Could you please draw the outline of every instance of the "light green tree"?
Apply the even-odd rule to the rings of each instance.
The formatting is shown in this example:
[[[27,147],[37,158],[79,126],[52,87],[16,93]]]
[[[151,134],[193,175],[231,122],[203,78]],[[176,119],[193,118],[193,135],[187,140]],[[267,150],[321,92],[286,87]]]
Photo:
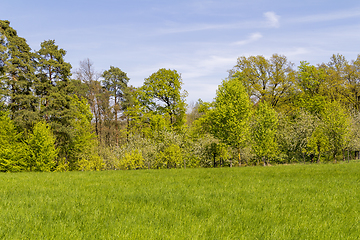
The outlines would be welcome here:
[[[97,147],[97,141],[96,136],[93,132],[93,127],[91,123],[92,116],[88,102],[84,99],[80,100],[75,94],[71,100],[71,108],[74,113],[74,117],[71,123],[72,129],[72,138],[70,143],[67,147],[68,157],[69,162],[70,170],[100,170],[103,168],[104,164],[102,160],[97,153],[96,149]]]
[[[222,82],[217,91],[213,109],[208,111],[208,114],[210,126],[210,131],[214,136],[230,146],[235,147],[238,151],[238,162],[241,166],[241,159],[240,148],[243,147],[248,138],[249,128],[250,106],[250,99],[242,83],[235,79],[229,79]]]
[[[324,124],[324,133],[327,137],[329,142],[329,149],[332,153],[333,158],[336,163],[336,157],[339,153],[347,148],[349,141],[351,131],[350,126],[350,116],[341,104],[336,101],[334,101],[327,104],[322,114],[321,119]]]
[[[144,163],[144,159],[141,152],[137,149],[135,149],[130,152],[126,152],[124,156],[121,158],[117,167],[121,169],[129,169],[127,170],[136,169],[140,169],[145,167]]]
[[[26,170],[26,159],[27,155],[26,146],[21,140],[21,135],[17,133],[14,123],[9,117],[9,113],[4,111],[0,111],[0,155],[0,172],[17,172]]]
[[[276,155],[277,150],[276,135],[278,123],[278,119],[277,114],[273,108],[266,102],[260,102],[257,107],[253,116],[253,120],[251,128],[252,138],[252,148],[258,158],[262,158],[265,167],[267,163],[267,159]]]
[[[326,128],[323,122],[319,122],[316,127],[311,136],[308,140],[307,147],[307,152],[314,155],[317,155],[317,163],[320,163],[320,160],[321,154],[329,150],[329,141],[328,137],[325,133]],[[312,162],[314,161],[312,158]]]
[[[156,157],[156,164],[158,168],[171,168],[173,167],[178,168],[184,167],[182,160],[182,155],[181,150],[179,146],[175,144],[170,144],[162,151],[159,152]]]
[[[187,91],[182,91],[182,87],[183,83],[180,74],[175,70],[165,69],[163,68],[154,73],[149,77],[145,79],[143,86],[140,89],[140,93],[139,97],[144,106],[146,106],[147,110],[154,112],[161,115],[169,115],[170,125],[178,129],[182,127],[185,122],[185,118],[186,106],[185,99],[187,95]]]
[[[305,164],[309,151],[308,150],[308,143],[315,129],[318,125],[319,119],[318,117],[303,109],[299,109],[299,110],[290,114],[285,114],[283,113],[279,114],[278,129],[276,136],[277,141],[278,145],[278,149],[286,160],[289,162],[298,162],[302,160]]]
[[[243,56],[238,58],[237,63],[232,70],[229,71],[231,78],[236,78],[242,81],[250,97],[254,103],[256,103],[262,100],[270,103],[274,107],[278,107],[283,110],[287,102],[291,98],[295,79],[295,71],[293,68],[293,64],[287,60],[286,56],[274,54],[268,59],[260,55],[247,57]]]
[[[31,133],[26,140],[28,154],[27,161],[27,167],[29,171],[35,171],[48,172],[54,169],[55,163],[55,159],[57,156],[57,151],[55,148],[55,138],[53,135],[49,125],[45,122],[42,121],[35,124]]]

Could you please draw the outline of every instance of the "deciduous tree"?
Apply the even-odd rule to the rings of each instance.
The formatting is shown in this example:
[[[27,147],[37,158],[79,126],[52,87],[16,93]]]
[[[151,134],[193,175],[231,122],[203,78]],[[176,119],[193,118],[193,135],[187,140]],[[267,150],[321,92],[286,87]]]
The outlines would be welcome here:
[[[165,114],[169,116],[170,124],[176,128],[181,128],[185,122],[185,118],[186,106],[185,99],[187,95],[187,91],[182,91],[182,87],[183,83],[180,74],[175,70],[165,69],[163,68],[152,74],[150,77],[146,78],[143,85],[140,89],[141,93],[140,98],[142,103],[146,106],[148,110],[163,115]]]
[[[253,116],[253,122],[251,128],[252,137],[253,143],[252,148],[258,158],[262,158],[265,167],[267,159],[276,155],[277,149],[276,136],[278,120],[276,111],[265,101],[259,103],[257,107]]]
[[[238,157],[239,165],[241,165],[240,149],[248,139],[250,108],[250,100],[243,84],[236,79],[229,79],[222,82],[217,91],[213,109],[209,111],[211,124],[210,131],[214,136],[230,146],[238,149]]]

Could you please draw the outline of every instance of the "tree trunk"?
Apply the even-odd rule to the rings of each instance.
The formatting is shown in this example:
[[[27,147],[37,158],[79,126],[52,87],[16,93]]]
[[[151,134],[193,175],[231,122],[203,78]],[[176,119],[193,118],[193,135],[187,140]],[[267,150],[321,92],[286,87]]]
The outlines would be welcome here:
[[[266,160],[264,156],[262,158],[263,162],[263,166],[266,166]]]
[[[319,152],[317,162],[318,164],[320,161],[321,152]]]
[[[349,148],[347,151],[348,155],[347,156],[347,158],[349,164],[349,156],[350,158],[349,153]]]
[[[306,153],[302,152],[303,158],[303,162],[305,165],[305,154]]]
[[[238,157],[239,163],[239,167],[241,167],[241,160],[240,147],[238,149]]]
[[[213,166],[215,169],[216,165],[216,155],[214,152],[213,157]]]
[[[116,95],[114,101],[115,100],[114,108],[115,112],[115,128],[116,132],[115,134],[116,142],[116,146],[118,146],[118,123],[117,108],[117,100]],[[116,94],[116,92],[114,93]]]

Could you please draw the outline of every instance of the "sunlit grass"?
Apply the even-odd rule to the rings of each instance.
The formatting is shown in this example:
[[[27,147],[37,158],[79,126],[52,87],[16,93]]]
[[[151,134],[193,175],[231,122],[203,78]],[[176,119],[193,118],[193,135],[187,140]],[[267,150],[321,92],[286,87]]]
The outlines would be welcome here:
[[[360,162],[347,164],[297,165],[266,167],[226,168],[210,169],[187,169],[87,172],[43,173],[0,173],[0,239],[171,239],[357,239],[360,235]]]

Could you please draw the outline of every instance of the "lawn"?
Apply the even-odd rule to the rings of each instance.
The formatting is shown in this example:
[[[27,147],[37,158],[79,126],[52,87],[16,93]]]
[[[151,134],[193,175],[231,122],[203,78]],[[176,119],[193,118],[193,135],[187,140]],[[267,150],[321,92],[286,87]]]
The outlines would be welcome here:
[[[7,239],[360,239],[360,162],[338,164],[288,165],[265,167],[222,168],[212,169],[182,169],[52,173],[0,173],[0,239]]]

